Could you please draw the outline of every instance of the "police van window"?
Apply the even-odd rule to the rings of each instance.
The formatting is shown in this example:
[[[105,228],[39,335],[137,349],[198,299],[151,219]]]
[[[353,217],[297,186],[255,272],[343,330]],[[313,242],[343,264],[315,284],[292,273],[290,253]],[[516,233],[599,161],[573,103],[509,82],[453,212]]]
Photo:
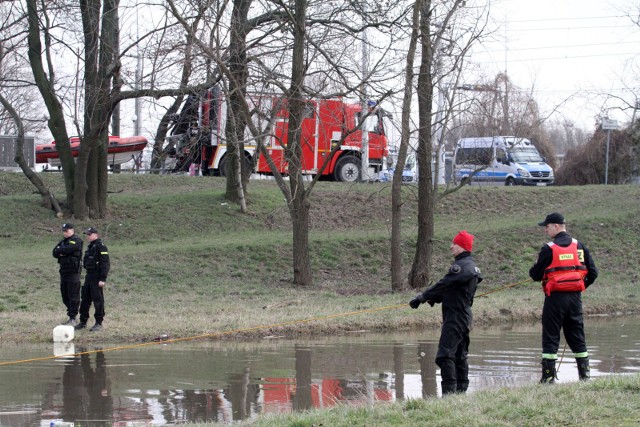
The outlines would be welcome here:
[[[501,148],[497,148],[496,151],[496,160],[500,162],[503,162],[507,160],[507,154],[505,150]]]
[[[493,155],[493,149],[489,147],[485,148],[461,148],[457,150],[455,160],[456,164],[466,164],[487,166],[490,165]]]

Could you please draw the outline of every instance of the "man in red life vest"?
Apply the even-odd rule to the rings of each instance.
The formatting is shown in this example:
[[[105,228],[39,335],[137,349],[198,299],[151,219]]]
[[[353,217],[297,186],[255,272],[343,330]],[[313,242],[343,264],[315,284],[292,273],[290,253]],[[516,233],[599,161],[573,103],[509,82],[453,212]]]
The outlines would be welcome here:
[[[531,268],[529,274],[534,281],[542,281],[545,298],[542,315],[542,374],[541,383],[554,383],[556,376],[555,365],[560,338],[560,330],[563,329],[566,341],[573,352],[576,360],[580,380],[586,381],[590,378],[589,360],[584,331],[581,293],[596,280],[599,272],[586,247],[567,233],[565,218],[558,212],[549,214],[539,225],[545,227],[545,233],[554,240],[544,245],[540,251],[536,262]]]

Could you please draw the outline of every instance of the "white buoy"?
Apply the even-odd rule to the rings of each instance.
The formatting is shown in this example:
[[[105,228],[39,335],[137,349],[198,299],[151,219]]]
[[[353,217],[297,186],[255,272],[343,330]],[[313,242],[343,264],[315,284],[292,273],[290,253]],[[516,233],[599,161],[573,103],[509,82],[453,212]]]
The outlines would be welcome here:
[[[53,330],[53,342],[68,342],[74,340],[74,332],[75,330],[73,326],[69,325],[57,325]]]

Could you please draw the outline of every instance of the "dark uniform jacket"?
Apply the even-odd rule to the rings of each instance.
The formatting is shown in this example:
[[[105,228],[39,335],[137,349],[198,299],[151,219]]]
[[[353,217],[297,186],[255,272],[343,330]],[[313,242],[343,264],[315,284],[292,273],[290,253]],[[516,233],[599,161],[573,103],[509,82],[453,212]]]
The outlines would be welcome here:
[[[471,320],[472,316],[470,307],[472,306],[475,293],[478,285],[483,279],[479,268],[477,268],[470,252],[465,251],[456,256],[454,262],[451,266],[448,273],[439,281],[434,285],[430,287],[417,296],[422,303],[426,302],[432,305],[435,303],[442,303],[443,321],[445,322],[449,321],[462,322],[468,324]]]
[[[101,240],[97,239],[89,244],[85,253],[84,260],[84,267],[87,271],[87,275],[96,276],[98,277],[98,281],[106,281],[110,268],[110,261],[107,247],[103,244]]]
[[[58,260],[60,274],[75,274],[79,272],[81,268],[82,253],[83,243],[81,239],[78,235],[74,234],[71,237],[61,240],[52,251],[52,256]]]
[[[552,250],[546,243],[540,250],[537,261],[531,268],[529,272],[530,277],[535,281],[541,281],[544,277],[545,270],[552,262]],[[587,274],[584,280],[586,287],[590,286],[596,279],[598,275],[598,271],[589,251],[582,243],[578,241],[578,252],[581,257],[581,261],[587,268]],[[572,241],[572,237],[568,233],[563,231],[557,234],[553,240],[554,243],[562,247],[566,247],[570,245]]]

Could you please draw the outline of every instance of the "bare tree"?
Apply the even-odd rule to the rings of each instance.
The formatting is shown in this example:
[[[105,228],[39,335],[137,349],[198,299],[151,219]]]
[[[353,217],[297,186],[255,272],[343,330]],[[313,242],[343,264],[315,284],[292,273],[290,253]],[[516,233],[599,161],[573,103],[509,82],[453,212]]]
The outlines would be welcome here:
[[[577,185],[600,184],[605,182],[605,164],[607,132],[598,128],[593,134],[590,140],[584,145],[570,149],[562,166],[557,172],[556,181],[558,185]],[[623,130],[611,131],[609,151],[609,165],[607,183],[612,184],[623,184],[630,183],[640,175],[640,139],[638,135],[638,124]]]
[[[78,4],[74,2],[61,2],[53,3],[27,0],[29,59],[34,79],[49,113],[49,128],[55,140],[63,171],[67,193],[67,208],[78,218],[107,216],[107,156],[108,128],[114,109],[122,100],[148,96],[158,97],[175,96],[198,91],[211,84],[206,81],[191,87],[181,84],[173,83],[173,73],[165,78],[171,86],[167,88],[159,87],[165,84],[162,75],[173,57],[155,65],[146,87],[127,90],[122,58],[126,58],[130,49],[176,23],[169,23],[149,31],[138,38],[126,34],[131,44],[123,48],[120,44],[120,0],[83,0]],[[79,77],[75,87],[82,87],[77,96],[73,97],[74,106],[83,110],[81,116],[76,118],[75,124],[81,139],[80,150],[76,163],[71,155],[66,119],[65,94],[71,91],[55,74],[54,45],[69,54],[75,54],[78,59]],[[60,32],[66,22],[82,21],[82,39],[61,39]],[[71,25],[64,34],[78,35]],[[163,49],[161,44],[154,48],[159,51]]]
[[[332,4],[313,4],[313,12],[308,12],[311,5],[307,0],[296,0],[291,7],[279,2],[262,4],[261,15],[249,20],[249,24],[270,22],[282,35],[275,36],[271,30],[260,29],[251,43],[242,46],[242,38],[247,36],[246,29],[237,32],[238,51],[232,54],[231,49],[221,48],[207,51],[228,83],[228,93],[242,94],[242,88],[248,87],[244,55],[250,52],[248,65],[254,74],[249,81],[275,87],[278,92],[269,98],[273,101],[269,110],[257,118],[265,119],[266,127],[260,129],[255,122],[254,108],[250,107],[246,96],[238,96],[231,105],[235,106],[228,119],[234,121],[231,126],[248,126],[253,137],[256,141],[260,155],[264,156],[286,200],[293,226],[293,282],[298,285],[307,286],[313,284],[309,256],[309,213],[312,189],[340,146],[338,142],[320,166],[316,175],[307,185],[302,167],[302,146],[306,143],[302,138],[301,126],[309,100],[318,98],[318,90],[325,90],[329,87],[340,88],[333,96],[357,93],[362,84],[363,77],[345,65],[353,66],[353,59],[344,51],[334,50],[333,46],[348,48],[364,28],[379,25],[391,25],[370,22],[352,27],[351,22],[360,16],[361,9],[354,8],[354,3]],[[273,114],[283,109],[286,104],[288,137],[282,148],[287,165],[288,183],[279,172],[265,147],[264,140],[269,137]],[[229,139],[234,139],[236,144],[245,138],[244,131],[236,128],[234,132],[227,133]],[[365,81],[372,82],[383,65],[379,60],[369,74],[364,77]],[[362,119],[356,128],[343,130],[343,140],[362,126]],[[204,52],[210,48],[202,41],[196,41]],[[245,16],[243,12],[234,23],[241,25]],[[177,14],[184,27],[188,31],[187,20]],[[384,99],[387,91],[377,93],[378,100]],[[281,50],[273,50],[274,45],[285,48]],[[313,89],[306,81],[312,82],[317,89]],[[248,6],[240,0],[238,7]],[[175,9],[173,2],[169,0],[168,5]],[[385,11],[377,11],[382,17]],[[223,56],[218,52],[230,52]],[[350,19],[341,19],[341,15]]]
[[[403,95],[401,126],[401,137],[397,162],[393,178],[391,208],[392,219],[391,238],[391,286],[393,291],[403,291],[405,282],[402,272],[401,232],[402,220],[402,174],[407,156],[407,152],[409,148],[410,130],[411,103],[413,94],[414,74],[413,70],[416,48],[419,37],[419,22],[424,0],[415,0],[411,22],[411,33],[409,47],[407,53],[405,77],[405,87]]]
[[[421,11],[420,26],[421,58],[417,92],[418,98],[418,140],[417,159],[420,172],[418,186],[418,232],[415,255],[408,279],[410,287],[415,289],[426,286],[429,282],[433,249],[434,217],[438,194],[433,181],[431,157],[434,147],[432,129],[432,113],[434,88],[437,83],[437,76],[434,66],[438,47],[442,42],[450,23],[465,2],[461,0],[447,3],[449,7],[442,16],[442,21],[436,26],[432,25],[433,9],[431,0],[425,0]]]
[[[7,77],[13,74],[17,70],[9,70],[6,64],[6,52],[3,44],[0,43],[0,104],[6,114],[13,122],[13,126],[9,126],[6,122],[4,126],[12,128],[13,132],[16,136],[16,140],[15,161],[32,184],[34,185],[41,196],[43,205],[48,208],[53,209],[58,217],[62,217],[62,212],[56,198],[45,185],[40,178],[29,166],[24,156],[24,150],[25,128],[23,120],[11,101],[5,96],[5,92],[11,92],[15,90],[15,86],[6,87]]]

